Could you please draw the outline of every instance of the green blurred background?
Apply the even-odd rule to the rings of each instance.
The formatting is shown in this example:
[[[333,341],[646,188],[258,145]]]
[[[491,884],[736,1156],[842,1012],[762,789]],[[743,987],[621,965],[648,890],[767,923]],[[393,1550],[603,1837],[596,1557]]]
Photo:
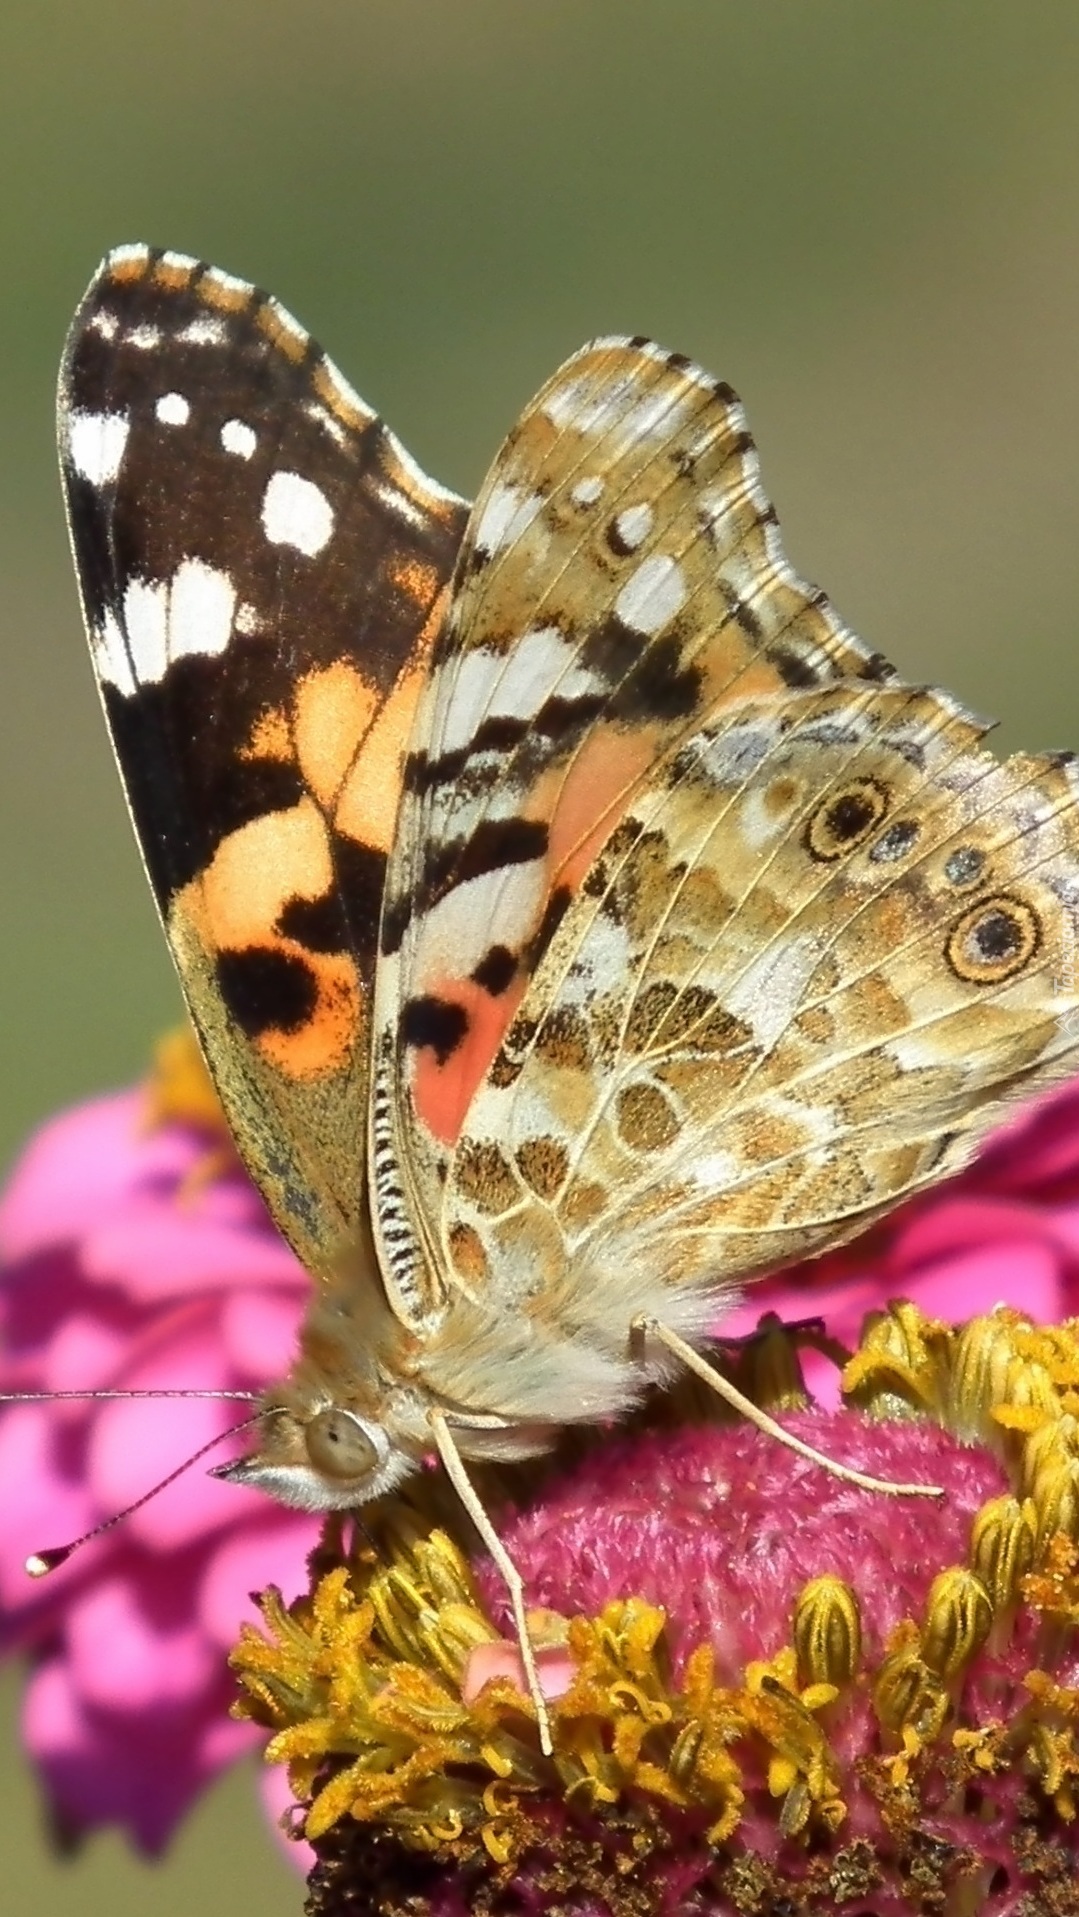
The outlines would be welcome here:
[[[1006,745],[1079,745],[1076,615],[1079,580],[1079,7],[1067,0],[486,0],[178,0],[168,7],[130,0],[6,0],[0,42],[0,326],[3,903],[0,1149],[9,1155],[34,1122],[64,1101],[134,1076],[178,1000],[126,823],[85,660],[54,469],[52,386],[66,322],[101,252],[136,238],[199,254],[273,289],[317,335],[430,472],[469,492],[523,401],[564,355],[597,331],[651,332],[733,382],[745,398],[793,559],[906,674],[942,679],[978,708],[1003,716]],[[297,1912],[302,1895],[266,1837],[248,1774],[233,1778],[198,1812],[156,1875],[105,1837],[63,1866],[51,1860],[17,1755],[16,1686],[8,1681],[0,1785],[4,1912],[175,1913]]]

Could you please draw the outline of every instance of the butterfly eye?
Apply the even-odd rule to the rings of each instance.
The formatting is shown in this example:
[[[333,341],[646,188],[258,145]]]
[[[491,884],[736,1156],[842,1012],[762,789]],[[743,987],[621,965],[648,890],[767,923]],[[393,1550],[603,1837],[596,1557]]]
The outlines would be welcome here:
[[[889,796],[885,788],[873,778],[857,779],[839,793],[833,793],[811,816],[806,827],[805,840],[808,849],[815,858],[827,862],[836,860],[855,850],[883,820],[889,805]]]
[[[305,1427],[305,1440],[310,1464],[319,1472],[330,1478],[349,1480],[371,1475],[379,1461],[377,1449],[358,1420],[351,1413],[335,1408],[318,1412]]]
[[[1040,946],[1040,929],[1038,920],[1032,909],[1020,900],[1005,895],[982,901],[962,917],[952,931],[946,949],[946,956],[956,974],[965,982],[999,984],[1023,970]]]

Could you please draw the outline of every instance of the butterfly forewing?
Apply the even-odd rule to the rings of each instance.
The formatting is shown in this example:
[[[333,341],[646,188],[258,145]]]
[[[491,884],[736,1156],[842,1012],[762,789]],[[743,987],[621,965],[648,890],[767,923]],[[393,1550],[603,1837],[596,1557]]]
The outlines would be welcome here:
[[[463,502],[426,479],[307,335],[275,301],[230,276],[182,256],[131,246],[110,254],[90,286],[70,333],[59,384],[60,447],[72,538],[95,668],[139,840],[192,1013],[237,1140],[282,1229],[313,1272],[327,1271],[363,1224],[369,1040],[378,916],[408,729],[466,519]]]

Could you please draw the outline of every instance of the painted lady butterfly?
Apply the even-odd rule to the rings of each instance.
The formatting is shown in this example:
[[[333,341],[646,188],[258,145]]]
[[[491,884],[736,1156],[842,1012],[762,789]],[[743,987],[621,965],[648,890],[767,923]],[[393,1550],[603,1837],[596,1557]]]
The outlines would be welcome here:
[[[231,276],[179,255],[128,245],[106,259],[76,316],[61,372],[59,429],[72,535],[95,667],[142,850],[194,1021],[244,1160],[317,1287],[292,1374],[267,1396],[258,1453],[229,1472],[307,1509],[349,1508],[396,1485],[436,1447],[509,1581],[533,1696],[546,1732],[517,1576],[471,1488],[464,1459],[534,1454],[567,1422],[616,1418],[677,1361],[693,1364],[719,1309],[751,1276],[848,1237],[900,1198],[959,1166],[1009,1103],[1079,1065],[1077,978],[1067,975],[1079,894],[1077,774],[1066,757],[992,759],[978,747],[985,729],[945,693],[904,684],[785,563],[741,407],[729,388],[644,339],[595,341],[556,372],[511,431],[473,508],[429,481],[281,305]]]

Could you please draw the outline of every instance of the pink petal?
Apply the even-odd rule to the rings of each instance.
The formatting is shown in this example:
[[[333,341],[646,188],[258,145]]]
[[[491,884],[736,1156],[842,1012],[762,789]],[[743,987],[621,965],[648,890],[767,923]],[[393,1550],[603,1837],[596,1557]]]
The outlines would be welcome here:
[[[981,1245],[993,1246],[1009,1239],[1019,1243],[1046,1235],[1049,1219],[1021,1202],[946,1192],[932,1204],[925,1204],[911,1217],[901,1220],[896,1230],[891,1265],[904,1268],[956,1252],[964,1254]]]
[[[169,1624],[151,1621],[147,1607],[148,1591],[144,1573],[123,1577],[115,1575],[102,1580],[73,1607],[67,1632],[72,1680],[87,1705],[130,1714],[196,1700],[217,1676],[221,1664],[216,1652],[195,1625],[180,1621]],[[182,1586],[170,1591],[171,1609],[182,1620],[185,1609]]]
[[[198,1617],[209,1637],[226,1651],[234,1645],[241,1622],[256,1622],[251,1596],[273,1585],[282,1591],[288,1603],[306,1588],[306,1559],[318,1540],[319,1519],[304,1514],[281,1511],[265,1499],[258,1522],[249,1521],[231,1533],[212,1554],[203,1573],[198,1600]]]
[[[1071,1260],[1079,1260],[1079,1203],[1062,1203],[1040,1214],[1044,1222],[1045,1236],[1057,1245],[1065,1257]],[[1077,1283],[1075,1271],[1067,1273],[1067,1281],[1073,1286]]]
[[[137,1324],[129,1330],[124,1360],[113,1381],[119,1387],[153,1391],[231,1389],[242,1392],[249,1387],[236,1385],[221,1347],[219,1332],[220,1298],[197,1290],[186,1298],[178,1299],[156,1311],[138,1313]]]
[[[247,1721],[240,1721],[223,1714],[211,1714],[206,1717],[196,1733],[196,1749],[199,1766],[205,1775],[211,1776],[252,1752],[262,1752],[268,1734],[259,1727]]]
[[[1050,1322],[1062,1316],[1063,1300],[1058,1261],[1048,1247],[1031,1240],[998,1242],[891,1276],[887,1285],[872,1277],[842,1279],[813,1291],[812,1308],[824,1318],[829,1334],[850,1349],[859,1341],[864,1316],[898,1295],[916,1304],[926,1315],[955,1323],[991,1310],[999,1303],[1015,1306],[1040,1322]],[[803,1373],[810,1395],[824,1409],[833,1410],[840,1404],[840,1374],[830,1362],[810,1350],[800,1355]],[[806,1315],[806,1299],[793,1287],[785,1298],[780,1291],[770,1292],[769,1305],[789,1322]],[[744,1323],[749,1307],[740,1307],[739,1323]],[[745,1335],[732,1333],[724,1319],[723,1335]]]
[[[189,1295],[193,1288],[228,1291],[250,1285],[295,1286],[299,1269],[294,1256],[279,1238],[244,1224],[223,1223],[207,1215],[184,1214],[174,1205],[166,1207],[143,1197],[132,1198],[83,1240],[82,1261],[87,1274],[94,1280],[121,1284],[130,1296],[152,1305],[177,1295]]]
[[[114,1383],[119,1367],[129,1348],[130,1333],[108,1325],[98,1316],[85,1311],[69,1317],[60,1325],[46,1352],[41,1374],[41,1389],[53,1391],[82,1390],[89,1392],[96,1388],[105,1388]]]
[[[986,1173],[995,1179],[1024,1190],[1029,1196],[1036,1187],[1055,1179],[1079,1176],[1079,1094],[1074,1080],[1055,1093],[1027,1108],[1011,1126],[993,1139],[983,1158]]]
[[[929,1315],[957,1322],[992,1309],[998,1303],[1010,1304],[1044,1322],[1060,1317],[1064,1302],[1058,1260],[1050,1248],[1026,1235],[1026,1239],[991,1243],[902,1273],[848,1273],[810,1286],[799,1275],[805,1268],[795,1268],[786,1284],[781,1277],[768,1283],[763,1297],[752,1290],[738,1306],[724,1315],[717,1328],[723,1339],[749,1337],[756,1329],[764,1306],[787,1322],[818,1315],[825,1321],[829,1335],[850,1349],[857,1343],[866,1313],[883,1308],[893,1295],[908,1298]],[[811,1396],[825,1409],[835,1409],[840,1400],[839,1373],[829,1361],[808,1350],[801,1354],[802,1371]],[[952,1243],[950,1225],[942,1233],[943,1243]]]
[[[99,1219],[107,1219],[128,1201],[140,1177],[181,1175],[193,1159],[196,1141],[176,1127],[163,1128],[148,1137],[141,1131],[144,1095],[134,1090],[89,1102],[49,1120],[31,1140],[15,1169],[0,1205],[0,1254],[8,1263],[76,1238]]]
[[[989,1312],[999,1303],[1013,1306],[1040,1322],[1054,1321],[1061,1315],[1061,1292],[1057,1261],[1050,1251],[1036,1243],[1006,1244],[976,1249],[964,1256],[954,1256],[922,1271],[905,1288],[905,1293],[928,1315],[959,1323],[979,1313]]]
[[[517,1689],[527,1694],[527,1683],[520,1651],[515,1641],[498,1640],[476,1646],[468,1655],[461,1687],[462,1697],[468,1702],[473,1702],[485,1684],[496,1677],[507,1677]],[[568,1652],[551,1648],[536,1650],[536,1662],[540,1685],[544,1697],[554,1700],[568,1692],[576,1672],[576,1665]]]
[[[0,1482],[3,1486],[3,1523],[0,1527],[0,1601],[9,1619],[19,1617],[24,1625],[42,1622],[42,1613],[69,1600],[76,1571],[66,1567],[52,1574],[45,1583],[34,1582],[25,1574],[25,1560],[30,1554],[81,1534],[94,1522],[94,1512],[86,1485],[64,1476],[58,1468],[55,1453],[55,1436],[49,1407],[23,1406],[9,1409],[0,1421]]]
[[[28,1750],[38,1760],[73,1754],[88,1742],[81,1704],[72,1682],[69,1668],[61,1659],[53,1658],[46,1662],[32,1675],[24,1700],[22,1719],[23,1737]]]
[[[53,1659],[37,1669],[29,1683],[23,1711],[24,1741],[43,1773],[46,1788],[63,1821],[76,1830],[118,1824],[140,1850],[157,1855],[215,1771],[249,1743],[242,1726],[234,1726],[234,1737],[206,1737],[206,1727],[226,1720],[230,1683],[225,1675],[217,1692],[189,1711],[147,1711],[133,1717],[88,1708],[73,1686],[69,1665]]]
[[[212,1440],[236,1422],[237,1407],[194,1399],[175,1403],[160,1401],[110,1403],[101,1408],[90,1437],[87,1472],[98,1511],[107,1516],[142,1497]],[[256,1510],[262,1502],[258,1493],[208,1477],[211,1460],[197,1463],[183,1476],[159,1491],[141,1510],[124,1520],[127,1534],[152,1551],[178,1549],[235,1523],[248,1506]],[[224,1448],[218,1458],[227,1459],[229,1452]]]

